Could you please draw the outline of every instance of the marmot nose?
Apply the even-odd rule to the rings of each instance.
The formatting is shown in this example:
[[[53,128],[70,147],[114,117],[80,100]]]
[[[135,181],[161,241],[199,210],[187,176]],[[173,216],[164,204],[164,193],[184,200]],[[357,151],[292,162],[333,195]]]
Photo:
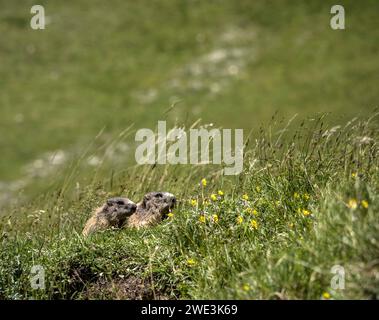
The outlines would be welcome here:
[[[134,212],[135,210],[136,212],[137,205],[133,203],[131,204],[130,205],[130,210]]]

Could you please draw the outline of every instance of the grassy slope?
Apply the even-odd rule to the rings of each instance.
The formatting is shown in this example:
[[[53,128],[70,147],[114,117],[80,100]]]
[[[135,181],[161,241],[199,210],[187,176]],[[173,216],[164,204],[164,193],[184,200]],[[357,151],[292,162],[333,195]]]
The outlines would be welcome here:
[[[79,193],[73,194],[60,189],[58,195],[53,192],[2,218],[2,249],[0,255],[0,297],[5,298],[219,298],[289,298],[318,299],[326,291],[335,299],[354,298],[378,298],[378,260],[379,226],[377,216],[379,207],[378,194],[378,128],[376,118],[367,121],[354,121],[338,129],[327,129],[322,121],[305,121],[301,128],[287,132],[279,140],[280,128],[268,128],[255,143],[247,147],[245,170],[238,178],[227,179],[219,175],[218,171],[209,171],[206,176],[208,182],[206,187],[199,186],[199,180],[205,173],[174,168],[150,167],[126,173],[111,185],[100,178]],[[136,199],[146,190],[164,189],[175,193],[182,202],[172,217],[157,227],[144,230],[113,230],[96,235],[86,240],[79,235],[84,222],[95,205],[114,194],[132,194],[128,186],[135,185],[136,180],[141,182],[132,190],[137,193],[131,198]],[[36,292],[30,288],[29,277],[30,267],[35,264],[44,265],[46,272],[46,290]],[[330,289],[331,274],[330,270],[336,264],[346,268],[345,290]],[[220,189],[225,193],[214,201],[209,197]],[[248,195],[248,200],[241,199],[244,194]],[[191,199],[197,201],[196,205],[189,203]],[[256,229],[251,223],[256,220]]]
[[[172,100],[179,99],[183,102],[168,116],[169,120],[189,123],[200,117],[219,126],[251,129],[268,120],[275,111],[288,115],[295,113],[333,112],[335,118],[349,119],[358,113],[365,113],[377,105],[378,97],[377,88],[379,69],[378,54],[379,32],[377,15],[378,1],[344,1],[347,17],[347,31],[333,32],[329,26],[331,1],[272,1],[267,4],[251,1],[114,1],[106,4],[102,1],[91,1],[91,6],[85,1],[41,1],[51,22],[45,31],[31,31],[29,24],[31,0],[13,1],[1,0],[0,31],[2,38],[0,45],[0,108],[0,141],[2,152],[0,167],[0,180],[8,180],[20,177],[23,166],[47,151],[81,148],[106,125],[106,133],[113,134],[133,123],[138,127],[152,127],[170,105]],[[243,58],[229,57],[210,66],[200,59],[208,54],[222,50],[230,53],[233,49],[242,50]],[[199,76],[188,71],[188,66],[199,63],[203,73]],[[150,93],[157,96],[150,101],[142,99]],[[234,75],[235,67],[241,64],[239,72]],[[210,95],[210,87],[217,91]]]
[[[22,177],[22,167],[45,152],[60,149],[74,153],[61,171],[31,182],[22,194],[36,199],[16,208],[6,208],[1,219],[0,298],[53,298],[118,297],[221,298],[319,298],[323,292],[330,292],[333,298],[378,298],[378,181],[377,118],[360,124],[356,121],[328,137],[325,126],[309,118],[302,129],[295,124],[278,144],[274,144],[284,124],[263,130],[266,140],[250,140],[244,174],[236,178],[222,177],[215,167],[168,167],[119,169],[125,165],[125,158],[93,168],[85,165],[85,156],[92,154],[105,155],[113,143],[129,141],[132,130],[118,138],[118,133],[133,122],[136,128],[153,127],[173,100],[181,99],[182,103],[167,115],[168,121],[189,124],[199,117],[218,126],[254,129],[254,138],[259,136],[258,124],[267,123],[274,111],[291,116],[296,112],[304,116],[321,111],[334,113],[322,121],[342,124],[351,117],[369,112],[378,102],[377,84],[379,79],[377,1],[343,1],[347,14],[347,31],[334,33],[329,27],[330,1],[271,1],[268,5],[255,1],[114,1],[114,7],[93,0],[90,7],[83,1],[42,1],[52,22],[44,32],[33,32],[28,27],[30,1],[0,1],[0,31],[2,38],[0,45],[0,107],[1,181]],[[78,235],[91,210],[110,196],[124,194],[137,201],[145,192],[155,189],[172,191],[184,202],[172,219],[155,228],[138,231],[110,231],[85,241]],[[47,291],[34,291],[30,289],[29,272],[33,264],[42,264],[46,270]],[[346,268],[346,290],[334,292],[330,290],[331,268],[336,263]],[[196,198],[200,201],[219,189],[224,191],[226,198],[194,209],[186,200]],[[212,64],[206,58],[221,50],[228,57]],[[85,147],[105,125],[105,132],[84,152]],[[357,199],[359,206],[355,210],[347,207],[349,198]],[[209,181],[204,191],[198,186],[202,176]],[[244,213],[246,206],[257,210],[258,216]],[[199,212],[206,212],[206,224],[199,222]],[[373,138],[366,146],[360,142],[365,135]],[[231,77],[229,73],[241,64],[240,73]],[[258,222],[258,230],[250,228],[252,218]],[[249,195],[249,204],[240,199],[244,192]],[[156,97],[150,101],[143,98],[156,91]],[[212,214],[218,214],[218,224],[212,223]],[[368,200],[369,208],[363,208],[360,200]],[[235,221],[241,214],[244,220],[241,225]],[[311,215],[303,216],[302,209],[310,210]],[[200,75],[190,67],[200,66]],[[291,139],[296,131],[299,138]],[[145,282],[146,290],[139,288]]]

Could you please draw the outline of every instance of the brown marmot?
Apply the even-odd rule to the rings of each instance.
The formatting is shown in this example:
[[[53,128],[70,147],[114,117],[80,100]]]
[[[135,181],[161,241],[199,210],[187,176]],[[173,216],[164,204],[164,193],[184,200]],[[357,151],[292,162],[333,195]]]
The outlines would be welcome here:
[[[142,201],[137,204],[137,208],[134,214],[131,215],[126,223],[126,227],[133,227],[138,228],[147,226],[151,226],[157,224],[163,220],[167,215],[174,207],[176,203],[176,199],[174,195],[170,193],[166,192],[150,192],[144,196]]]
[[[104,205],[96,209],[93,214],[90,218],[86,223],[82,233],[85,236],[97,231],[105,230],[109,228],[114,227],[120,228],[124,224],[125,220],[135,212],[137,207],[135,203],[130,200],[126,198],[117,197],[115,198],[108,199]]]

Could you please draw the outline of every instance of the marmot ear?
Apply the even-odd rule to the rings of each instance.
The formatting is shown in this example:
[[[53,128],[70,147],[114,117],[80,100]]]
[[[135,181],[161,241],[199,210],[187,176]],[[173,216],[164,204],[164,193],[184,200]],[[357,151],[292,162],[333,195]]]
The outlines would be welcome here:
[[[125,205],[125,199],[120,197],[116,197],[112,198],[108,198],[106,202],[108,206],[117,205]]]
[[[114,198],[110,198],[106,200],[106,204],[109,206],[113,206],[116,202],[116,199]]]
[[[148,193],[144,195],[142,202],[142,208],[145,209],[149,209],[149,203],[151,200],[151,193]]]

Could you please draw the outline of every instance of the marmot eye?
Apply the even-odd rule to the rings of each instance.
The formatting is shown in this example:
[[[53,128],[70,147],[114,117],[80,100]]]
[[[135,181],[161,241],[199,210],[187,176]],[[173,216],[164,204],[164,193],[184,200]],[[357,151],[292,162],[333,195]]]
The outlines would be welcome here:
[[[155,196],[159,198],[162,198],[163,196],[163,194],[161,193],[157,193]]]

